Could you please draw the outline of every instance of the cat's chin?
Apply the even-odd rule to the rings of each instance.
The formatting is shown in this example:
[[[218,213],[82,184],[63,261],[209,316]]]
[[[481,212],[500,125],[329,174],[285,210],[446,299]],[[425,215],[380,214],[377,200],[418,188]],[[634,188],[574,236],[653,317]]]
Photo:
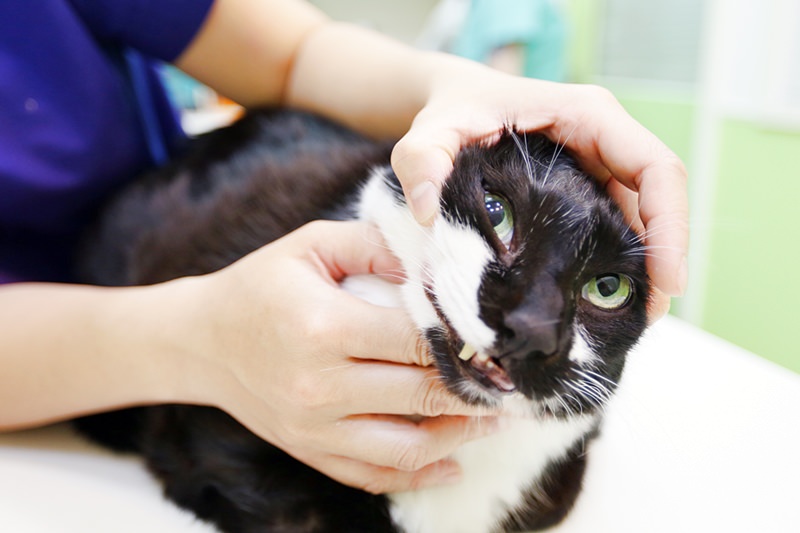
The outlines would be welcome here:
[[[516,417],[543,420],[568,420],[576,417],[593,415],[594,409],[574,404],[575,400],[574,396],[557,391],[546,397],[532,398],[522,393],[516,386],[498,361],[461,340],[450,328],[436,328],[439,334],[438,339],[428,332],[428,337],[434,352],[439,369],[449,390],[469,404],[501,409],[505,414]]]

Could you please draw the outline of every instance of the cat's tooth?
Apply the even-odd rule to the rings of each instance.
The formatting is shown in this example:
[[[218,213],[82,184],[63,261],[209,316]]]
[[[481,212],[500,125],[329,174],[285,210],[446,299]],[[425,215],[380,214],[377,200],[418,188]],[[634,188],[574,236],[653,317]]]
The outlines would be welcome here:
[[[477,360],[483,363],[491,362],[491,359],[487,354],[480,352],[476,354]]]
[[[476,351],[472,346],[467,343],[465,343],[461,351],[458,356],[461,360],[468,361],[475,355]]]

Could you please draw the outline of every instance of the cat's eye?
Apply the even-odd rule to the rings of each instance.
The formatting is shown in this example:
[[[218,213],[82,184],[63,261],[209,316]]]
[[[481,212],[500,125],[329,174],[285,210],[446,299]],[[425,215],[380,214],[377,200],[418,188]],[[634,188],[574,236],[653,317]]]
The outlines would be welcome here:
[[[631,280],[627,276],[616,274],[604,274],[594,278],[584,285],[582,289],[582,297],[597,307],[604,309],[617,309],[622,307],[627,304],[633,293],[633,288]]]
[[[484,203],[487,214],[495,232],[502,243],[508,248],[512,241],[514,229],[513,216],[511,209],[507,200],[498,195],[486,192],[484,196]]]

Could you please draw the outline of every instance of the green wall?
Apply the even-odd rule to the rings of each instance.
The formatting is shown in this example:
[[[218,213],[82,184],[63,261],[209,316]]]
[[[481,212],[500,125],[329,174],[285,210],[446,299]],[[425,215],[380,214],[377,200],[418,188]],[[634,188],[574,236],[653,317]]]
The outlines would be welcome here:
[[[795,371],[800,372],[800,347],[793,334],[800,326],[800,300],[794,291],[800,276],[800,133],[771,130],[748,121],[726,120],[720,124],[720,141],[716,161],[715,187],[709,212],[692,213],[692,228],[710,230],[707,269],[702,287],[689,287],[693,291],[701,291],[702,311],[698,325],[719,336]],[[633,116],[657,135],[684,160],[691,172],[692,137],[695,108],[692,101],[644,92],[616,90],[618,98]],[[680,313],[683,304],[678,298],[672,306]]]
[[[616,96],[628,112],[657,136],[689,166],[690,165],[692,133],[694,128],[695,108],[692,96],[666,93],[659,95],[652,92],[636,91],[614,90]]]
[[[694,235],[708,230],[708,249],[692,253],[706,253],[706,268],[689,288],[692,300],[673,300],[673,311],[682,316],[692,316],[698,326],[795,371],[800,372],[800,345],[794,338],[800,326],[800,298],[795,294],[800,276],[800,127],[791,132],[769,129],[752,121],[719,119],[717,154],[699,154],[713,159],[714,176],[693,176],[694,162],[695,123],[698,113],[693,94],[699,87],[688,86],[683,89],[655,82],[643,83],[631,80],[605,80],[600,76],[599,52],[604,0],[567,0],[565,4],[574,31],[569,41],[571,80],[578,82],[597,82],[609,88],[633,116],[660,138],[685,161],[690,172],[690,195],[707,206],[703,212],[692,212],[691,231]],[[712,197],[707,201],[695,196],[701,188],[695,180],[713,179]],[[687,309],[699,301],[700,308]]]
[[[800,326],[800,301],[797,289],[800,265],[800,134],[768,130],[747,122],[729,120],[723,123],[711,230],[710,253],[705,289],[706,294],[702,325],[705,329],[796,371],[800,372],[800,345],[795,337]]]

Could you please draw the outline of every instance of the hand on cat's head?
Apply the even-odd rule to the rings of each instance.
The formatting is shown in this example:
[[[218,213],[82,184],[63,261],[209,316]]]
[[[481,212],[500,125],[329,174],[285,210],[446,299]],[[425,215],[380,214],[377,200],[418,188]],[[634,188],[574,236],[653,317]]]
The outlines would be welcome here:
[[[492,141],[509,122],[519,130],[540,131],[556,142],[565,145],[580,162],[584,169],[606,185],[610,193],[620,204],[626,217],[644,237],[648,252],[647,271],[657,287],[648,310],[651,320],[659,318],[669,309],[669,297],[684,294],[687,279],[688,223],[687,173],[680,159],[652,134],[630,116],[607,90],[592,86],[570,85],[513,77],[472,65],[464,66],[463,70],[455,73],[450,69],[439,83],[434,84],[427,105],[416,117],[409,131],[396,145],[392,155],[392,164],[418,221],[428,225],[438,210],[438,192],[451,170],[456,153],[465,145],[477,141]]]

